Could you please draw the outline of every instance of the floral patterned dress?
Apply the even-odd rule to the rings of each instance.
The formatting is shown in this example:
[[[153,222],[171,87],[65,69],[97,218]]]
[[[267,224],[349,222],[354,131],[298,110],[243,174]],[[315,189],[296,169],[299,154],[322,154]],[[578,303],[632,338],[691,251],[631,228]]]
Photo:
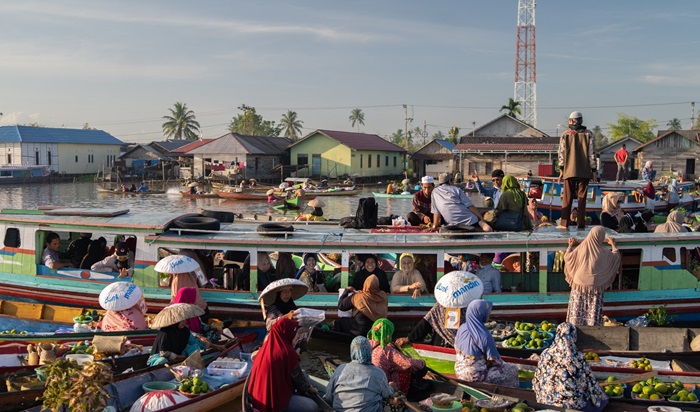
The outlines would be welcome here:
[[[413,359],[404,355],[395,347],[391,344],[387,344],[383,349],[379,342],[372,340],[372,363],[383,371],[386,375],[389,382],[393,382],[397,384],[399,390],[405,394],[408,392],[412,375],[414,371],[419,370],[425,367],[425,363],[423,360]]]
[[[464,354],[458,350],[456,354],[455,373],[459,379],[470,382],[487,382],[504,386],[517,387],[519,383],[517,367],[515,365],[506,363],[500,358],[488,360],[483,356],[478,358]]]
[[[603,315],[604,293],[600,291],[571,290],[567,312],[567,322],[575,325],[590,326],[601,326],[603,323]]]

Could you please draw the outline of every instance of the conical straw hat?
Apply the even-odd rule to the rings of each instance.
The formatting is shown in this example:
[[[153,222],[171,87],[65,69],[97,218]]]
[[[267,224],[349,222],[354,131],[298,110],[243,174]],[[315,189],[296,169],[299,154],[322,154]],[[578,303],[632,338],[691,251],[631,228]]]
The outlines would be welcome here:
[[[277,292],[288,287],[292,287],[292,299],[295,300],[300,298],[308,292],[308,286],[300,280],[289,278],[284,278],[270,283],[261,293],[258,299],[263,301],[265,305],[269,305],[275,302]]]
[[[166,307],[158,313],[152,321],[150,328],[153,329],[160,329],[168,326],[173,325],[185,320],[203,315],[206,312],[195,304],[177,303]]]
[[[310,207],[317,208],[322,208],[326,206],[324,202],[321,200],[317,198],[312,200],[308,203],[309,208]]]
[[[138,285],[132,283],[119,281],[109,284],[102,290],[99,296],[99,303],[102,308],[106,310],[117,311],[121,311],[132,307],[139,302],[143,295],[142,291]]]

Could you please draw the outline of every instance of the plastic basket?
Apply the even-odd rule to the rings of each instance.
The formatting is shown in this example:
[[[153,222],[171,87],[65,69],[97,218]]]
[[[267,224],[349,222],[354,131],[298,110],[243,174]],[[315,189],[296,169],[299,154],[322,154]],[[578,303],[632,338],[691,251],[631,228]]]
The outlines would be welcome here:
[[[234,378],[239,378],[245,375],[248,366],[248,362],[222,361],[213,361],[207,368],[207,373],[212,376],[228,376]]]

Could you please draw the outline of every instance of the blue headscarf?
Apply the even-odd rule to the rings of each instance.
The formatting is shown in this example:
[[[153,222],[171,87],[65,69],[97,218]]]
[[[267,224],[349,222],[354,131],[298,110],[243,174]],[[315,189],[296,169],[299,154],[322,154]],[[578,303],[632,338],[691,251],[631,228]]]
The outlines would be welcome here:
[[[305,267],[307,263],[307,260],[311,257],[313,257],[318,264],[318,258],[316,254],[314,253],[308,253],[304,255],[303,260],[303,264],[299,269],[295,276],[296,279],[299,279],[301,275],[305,270]]]
[[[500,359],[494,340],[491,334],[484,325],[492,308],[492,303],[483,299],[479,299],[471,302],[468,306],[466,312],[466,320],[460,327],[457,332],[455,338],[455,348],[459,350],[466,355],[472,356],[476,358],[484,357],[487,359]]]
[[[351,358],[352,362],[357,362],[363,364],[371,364],[372,356],[372,349],[371,345],[369,341],[366,337],[362,336],[356,336],[352,341],[350,346]]]

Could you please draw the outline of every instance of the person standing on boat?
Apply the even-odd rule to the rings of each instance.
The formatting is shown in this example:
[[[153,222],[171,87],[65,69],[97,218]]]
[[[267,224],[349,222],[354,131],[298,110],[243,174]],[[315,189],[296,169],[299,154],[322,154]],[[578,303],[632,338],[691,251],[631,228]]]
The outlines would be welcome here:
[[[374,275],[379,279],[379,288],[386,293],[390,293],[391,289],[386,273],[386,272],[378,267],[378,263],[379,259],[373,254],[363,255],[362,258],[363,266],[361,270],[357,271],[354,276],[352,285],[355,290],[359,290],[363,289],[366,280],[369,276]]]
[[[72,262],[61,262],[59,257],[60,243],[60,237],[57,233],[53,232],[49,232],[46,237],[46,247],[42,254],[42,264],[54,270],[66,267],[73,267]]]
[[[478,299],[473,301],[468,305],[466,313],[466,320],[458,329],[455,339],[456,358],[455,367],[455,373],[459,379],[469,382],[485,382],[512,387],[518,387],[518,370],[516,366],[503,361],[498,351],[493,337],[484,325],[487,320],[493,305],[484,299]]]
[[[493,208],[498,205],[501,195],[501,187],[503,179],[505,175],[502,169],[496,169],[492,171],[492,183],[494,185],[490,188],[484,187],[480,181],[476,169],[472,174],[472,179],[474,179],[475,185],[478,191],[482,196],[487,197],[492,197],[494,206],[491,207]]]
[[[488,232],[494,231],[484,220],[481,214],[461,189],[453,185],[453,176],[449,173],[443,173],[439,175],[439,186],[432,191],[431,198],[431,211],[433,214],[433,229],[439,228],[443,220],[449,225],[461,225],[480,226],[483,231]]]
[[[399,270],[393,275],[391,283],[391,294],[411,294],[414,299],[420,296],[421,293],[428,293],[426,286],[425,281],[419,271],[415,269],[414,260],[414,255],[409,253],[403,253],[399,259]]]
[[[629,155],[626,149],[626,145],[624,143],[619,150],[614,153],[614,158],[618,167],[616,178],[616,183],[622,182],[626,182],[627,172],[627,163]]]
[[[583,118],[581,112],[575,111],[569,115],[569,129],[564,132],[560,139],[558,153],[560,172],[558,183],[565,181],[563,186],[561,221],[559,228],[568,229],[570,215],[574,197],[578,199],[578,213],[581,217],[577,223],[578,229],[585,229],[586,201],[588,184],[591,179],[597,180],[597,167],[595,157],[594,135],[582,124]]]
[[[365,281],[362,289],[358,291],[352,287],[347,287],[339,298],[338,309],[342,311],[347,311],[352,310],[352,318],[338,318],[336,321],[336,327],[339,331],[357,336],[363,336],[367,334],[371,327],[374,321],[380,318],[386,318],[388,314],[388,298],[386,293],[379,288],[379,280],[375,275],[371,275]]]
[[[568,409],[595,412],[602,411],[608,403],[609,399],[597,381],[583,353],[579,351],[575,343],[577,338],[575,325],[568,323],[561,323],[557,328],[555,337],[551,346],[542,352],[532,383],[537,402]]]
[[[109,256],[91,266],[90,270],[104,273],[111,272],[115,272],[119,273],[118,278],[132,277],[134,271],[133,266],[133,262],[129,262],[129,248],[125,242],[121,242],[116,245],[114,254]]]
[[[350,350],[351,362],[339,366],[334,373],[327,385],[324,398],[332,407],[334,411],[345,412],[353,412],[357,411],[368,412],[383,412],[383,399],[391,396],[394,392],[395,383],[388,381],[387,376],[383,371],[372,364],[372,348],[369,340],[363,336],[358,336],[351,341]]]
[[[412,211],[407,214],[407,221],[413,226],[420,226],[421,224],[430,225],[432,221],[431,204],[431,195],[434,188],[434,178],[431,176],[424,176],[421,180],[421,189],[413,195]]]
[[[573,237],[569,239],[569,245],[564,255],[564,268],[565,278],[571,289],[567,314],[567,322],[577,325],[590,326],[600,326],[603,322],[604,291],[612,285],[620,266],[621,256],[612,237],[608,237],[607,242],[612,248],[612,252],[603,245],[606,235],[605,228],[601,226],[594,226],[584,240],[576,247],[577,240]]]
[[[479,261],[480,267],[475,274],[482,282],[484,290],[482,291],[485,293],[501,293],[501,276],[499,271],[491,265],[495,255],[494,253],[481,253]]]
[[[652,183],[655,178],[656,174],[656,170],[653,169],[653,162],[651,161],[647,161],[641,172],[642,178],[642,179]]]

